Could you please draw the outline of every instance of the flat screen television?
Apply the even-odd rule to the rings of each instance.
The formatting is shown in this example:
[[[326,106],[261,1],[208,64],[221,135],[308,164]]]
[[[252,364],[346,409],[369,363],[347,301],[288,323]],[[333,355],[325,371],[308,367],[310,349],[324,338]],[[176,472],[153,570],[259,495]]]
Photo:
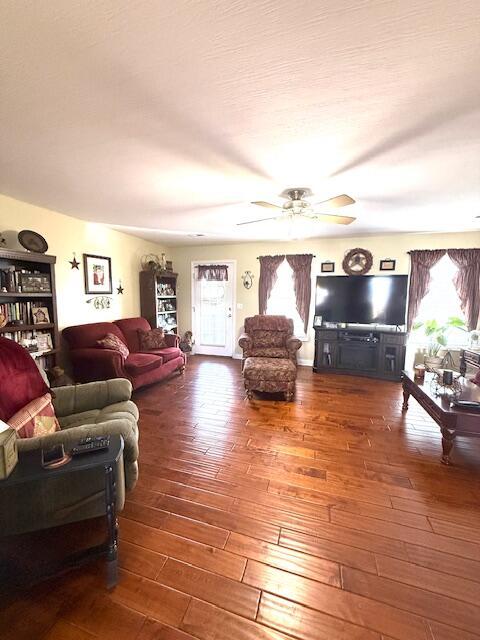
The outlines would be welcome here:
[[[371,276],[318,276],[316,284],[316,297],[315,316],[322,316],[322,322],[395,325],[404,325],[405,321],[407,294],[408,275]]]

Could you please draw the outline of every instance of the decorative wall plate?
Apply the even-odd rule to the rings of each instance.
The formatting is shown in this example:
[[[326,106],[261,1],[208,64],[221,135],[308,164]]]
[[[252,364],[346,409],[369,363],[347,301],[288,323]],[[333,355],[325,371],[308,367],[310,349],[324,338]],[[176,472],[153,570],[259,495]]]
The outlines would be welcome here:
[[[343,260],[342,265],[345,272],[349,275],[364,275],[371,269],[373,262],[372,254],[367,250],[360,248],[356,248],[347,252]]]
[[[18,235],[18,241],[23,247],[29,251],[36,253],[45,253],[48,249],[48,244],[44,238],[39,234],[31,230],[21,230]]]

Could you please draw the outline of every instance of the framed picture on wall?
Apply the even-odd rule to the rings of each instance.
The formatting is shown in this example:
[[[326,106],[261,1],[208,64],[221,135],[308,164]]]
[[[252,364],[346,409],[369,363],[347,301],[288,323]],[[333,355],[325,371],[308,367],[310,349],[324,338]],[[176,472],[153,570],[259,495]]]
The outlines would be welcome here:
[[[396,267],[396,260],[389,259],[385,259],[380,261],[380,271],[394,271]]]
[[[335,263],[330,261],[326,261],[321,263],[321,272],[324,273],[333,273],[335,270]]]
[[[90,254],[83,254],[84,279],[85,283],[85,294],[112,294],[112,282],[111,259],[107,257],[98,256]]]

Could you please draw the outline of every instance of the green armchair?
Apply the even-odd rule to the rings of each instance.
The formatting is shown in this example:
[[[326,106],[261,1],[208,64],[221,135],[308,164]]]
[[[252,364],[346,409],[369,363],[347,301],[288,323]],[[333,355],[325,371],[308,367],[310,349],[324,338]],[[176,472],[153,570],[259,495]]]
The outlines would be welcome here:
[[[124,444],[125,485],[127,490],[134,489],[138,476],[138,430],[137,423],[139,415],[136,405],[131,401],[132,385],[127,379],[117,379],[55,388],[53,402],[54,408],[62,430],[47,436],[22,439],[17,440],[19,452],[34,449],[47,448],[62,443],[66,450],[80,439],[89,436],[116,434],[123,436]]]
[[[53,403],[62,430],[46,436],[18,439],[17,444],[19,452],[50,447],[62,443],[67,451],[83,437],[118,434],[122,436],[124,443],[124,451],[116,470],[116,497],[117,511],[123,509],[126,490],[134,489],[138,476],[138,409],[131,399],[132,385],[127,379],[112,379],[112,380],[55,388]],[[53,478],[42,487],[42,494],[34,493],[26,495],[24,491],[0,492],[0,511],[7,515],[0,527],[0,535],[8,535],[36,530],[38,519],[35,515],[39,508],[51,527],[105,515],[104,477],[93,474],[76,476],[70,473],[66,483]]]

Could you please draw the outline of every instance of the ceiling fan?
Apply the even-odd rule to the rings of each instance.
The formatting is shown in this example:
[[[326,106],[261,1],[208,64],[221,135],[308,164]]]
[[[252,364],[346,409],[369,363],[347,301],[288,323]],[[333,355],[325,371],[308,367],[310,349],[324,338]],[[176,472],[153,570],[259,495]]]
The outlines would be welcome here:
[[[268,220],[279,219],[283,218],[292,220],[297,216],[321,222],[347,225],[355,221],[356,217],[342,216],[315,212],[315,209],[325,210],[334,209],[354,204],[356,200],[345,194],[339,195],[324,201],[315,203],[311,203],[305,199],[313,196],[312,191],[308,188],[291,188],[281,192],[280,197],[286,198],[286,202],[281,206],[263,201],[255,201],[251,203],[255,205],[267,208],[280,210],[280,214],[272,217],[237,223],[237,226],[247,225]]]

